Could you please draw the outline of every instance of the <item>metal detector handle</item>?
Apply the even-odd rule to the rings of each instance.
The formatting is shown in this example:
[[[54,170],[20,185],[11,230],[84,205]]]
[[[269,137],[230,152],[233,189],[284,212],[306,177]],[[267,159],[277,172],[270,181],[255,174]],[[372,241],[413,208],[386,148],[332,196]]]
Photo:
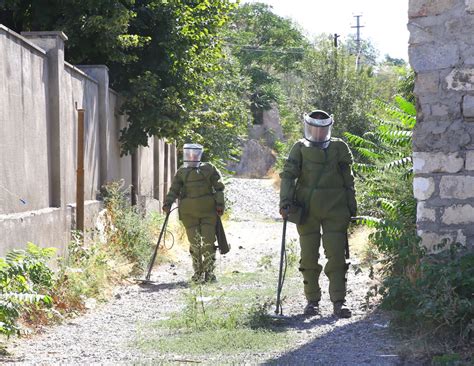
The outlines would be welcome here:
[[[282,235],[281,252],[280,259],[279,274],[277,290],[277,296],[275,314],[281,314],[282,312],[281,306],[281,302],[280,298],[283,285],[282,281],[283,277],[283,266],[286,248],[285,249],[286,232],[287,224],[287,220],[285,217],[283,220],[283,231]]]
[[[149,281],[151,276],[151,272],[155,261],[161,240],[166,228],[167,224],[171,211],[171,210],[167,212],[157,243],[152,257],[149,264],[148,269],[148,271],[146,277],[146,281]]]

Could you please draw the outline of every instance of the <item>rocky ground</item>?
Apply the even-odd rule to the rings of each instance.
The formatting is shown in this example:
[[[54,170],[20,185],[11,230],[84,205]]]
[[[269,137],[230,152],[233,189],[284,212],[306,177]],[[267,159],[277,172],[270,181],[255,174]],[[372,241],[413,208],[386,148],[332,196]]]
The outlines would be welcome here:
[[[321,285],[324,292],[321,305],[322,315],[308,319],[300,316],[305,303],[303,296],[301,280],[288,281],[286,286],[293,286],[295,295],[284,301],[285,330],[292,340],[284,349],[256,354],[211,356],[203,355],[196,356],[161,354],[155,351],[143,352],[136,344],[137,337],[145,324],[165,317],[169,314],[184,307],[182,292],[187,291],[191,274],[190,257],[182,250],[173,262],[164,264],[156,268],[152,276],[153,284],[145,286],[134,284],[117,288],[111,301],[61,325],[49,328],[40,334],[13,341],[8,348],[13,355],[0,360],[5,363],[36,364],[186,364],[190,363],[219,364],[358,365],[396,365],[407,364],[395,353],[400,342],[389,332],[387,315],[379,311],[368,310],[363,306],[370,281],[366,270],[355,271],[357,259],[352,259],[353,267],[348,276],[349,291],[347,301],[354,314],[351,319],[335,319],[331,313],[332,308],[327,293],[327,279],[322,274]],[[260,258],[268,255],[278,263],[282,224],[278,215],[278,196],[270,180],[244,179],[231,179],[227,186],[228,197],[232,207],[229,220],[226,225],[228,238],[233,248],[229,254],[218,258],[217,276],[233,271],[255,271]],[[296,240],[297,234],[294,225],[289,225],[287,241]]]

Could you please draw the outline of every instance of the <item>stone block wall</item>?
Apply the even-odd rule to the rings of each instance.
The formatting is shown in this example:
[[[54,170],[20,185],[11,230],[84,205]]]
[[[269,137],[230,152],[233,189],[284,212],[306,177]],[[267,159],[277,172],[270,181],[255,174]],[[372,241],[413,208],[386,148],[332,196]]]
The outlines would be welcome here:
[[[415,93],[417,100],[417,125],[413,135],[414,183],[414,195],[418,202],[417,211],[417,227],[423,245],[432,250],[434,246],[444,240],[450,243],[458,242],[474,249],[474,0],[409,0],[409,58],[416,75],[415,84]]]

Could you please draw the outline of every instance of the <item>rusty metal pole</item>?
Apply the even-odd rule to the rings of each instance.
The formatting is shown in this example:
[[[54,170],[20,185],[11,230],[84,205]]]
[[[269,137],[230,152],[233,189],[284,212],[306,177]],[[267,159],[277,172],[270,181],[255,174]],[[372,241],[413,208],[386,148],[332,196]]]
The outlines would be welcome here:
[[[138,174],[138,148],[132,153],[131,160],[131,184],[132,182],[131,191],[131,203],[132,207],[137,205],[137,199],[139,191],[138,186],[139,179]]]
[[[77,109],[78,115],[77,140],[77,164],[76,197],[76,230],[84,232],[84,119],[85,109]]]

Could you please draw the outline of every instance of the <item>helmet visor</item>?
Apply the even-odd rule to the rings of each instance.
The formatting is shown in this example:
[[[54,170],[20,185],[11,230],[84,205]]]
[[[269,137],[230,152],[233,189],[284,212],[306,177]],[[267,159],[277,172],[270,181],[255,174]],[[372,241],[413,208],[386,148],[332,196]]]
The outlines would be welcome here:
[[[201,145],[197,144],[184,144],[183,149],[183,166],[186,167],[198,167],[200,164],[203,151],[203,147]]]
[[[331,137],[332,124],[325,126],[316,126],[305,122],[304,126],[304,130],[305,138],[311,142],[317,143],[321,143],[329,141]]]

